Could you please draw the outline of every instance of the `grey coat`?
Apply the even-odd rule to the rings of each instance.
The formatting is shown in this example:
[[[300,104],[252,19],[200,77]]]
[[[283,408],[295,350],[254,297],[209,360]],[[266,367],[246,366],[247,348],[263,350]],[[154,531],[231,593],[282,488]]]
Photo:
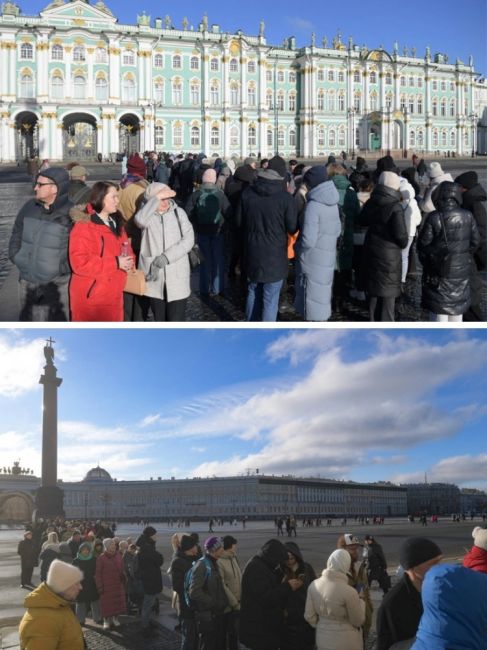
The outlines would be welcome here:
[[[307,201],[302,228],[295,249],[297,253],[299,274],[296,289],[295,308],[309,321],[327,321],[331,314],[331,297],[336,257],[336,243],[341,231],[338,207],[339,194],[333,181],[327,181],[310,190],[307,195]]]
[[[188,254],[194,244],[194,231],[185,211],[172,201],[169,210],[161,215],[157,210],[159,199],[155,197],[147,202],[135,215],[135,223],[143,230],[138,268],[147,275],[154,258],[162,254],[168,258],[169,264],[159,270],[158,280],[151,282],[147,282],[145,296],[164,300],[164,287],[166,287],[168,302],[185,299],[190,295],[190,269]]]

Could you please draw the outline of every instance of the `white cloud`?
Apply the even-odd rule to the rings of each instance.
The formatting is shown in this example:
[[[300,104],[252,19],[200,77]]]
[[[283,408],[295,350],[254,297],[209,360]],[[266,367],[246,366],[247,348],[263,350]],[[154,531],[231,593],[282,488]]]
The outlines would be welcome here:
[[[282,359],[289,358],[294,366],[303,361],[316,356],[334,348],[340,340],[344,338],[348,333],[344,330],[330,330],[316,329],[303,332],[295,331],[279,338],[269,345],[266,352],[271,361],[276,361]]]
[[[156,414],[158,415],[151,415],[147,416],[139,423],[139,427],[143,428],[151,426],[159,422],[161,418],[160,414]]]
[[[453,412],[435,405],[435,392],[444,385],[485,366],[487,358],[487,343],[473,340],[455,340],[440,346],[412,340],[406,346],[406,340],[400,338],[397,345],[383,346],[377,355],[373,350],[369,357],[355,362],[344,362],[338,349],[328,350],[320,354],[308,375],[286,387],[258,393],[240,404],[216,414],[194,419],[182,427],[179,435],[231,435],[262,444],[260,448],[247,454],[243,453],[221,461],[203,463],[193,470],[192,475],[221,475],[244,472],[249,467],[272,473],[320,474],[331,476],[349,475],[354,468],[365,463],[370,452],[385,450],[391,451],[411,448],[420,443],[444,439],[456,435],[472,416],[472,408],[460,408]],[[319,339],[305,332],[303,347],[310,350]],[[270,354],[275,358],[289,347],[284,345],[273,347]],[[297,348],[300,344],[300,335],[295,333]]]
[[[314,30],[315,26],[311,21],[298,17],[288,17],[287,20],[290,25],[301,31],[306,31],[310,32]]]
[[[39,389],[39,379],[42,373],[45,362],[43,351],[45,343],[43,339],[27,340],[17,335],[3,333],[0,337],[0,396],[10,397],[17,397],[30,391]]]

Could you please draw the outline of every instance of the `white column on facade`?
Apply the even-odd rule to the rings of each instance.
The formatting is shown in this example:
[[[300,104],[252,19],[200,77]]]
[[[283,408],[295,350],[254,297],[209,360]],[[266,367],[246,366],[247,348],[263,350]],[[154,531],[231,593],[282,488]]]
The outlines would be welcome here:
[[[400,110],[400,71],[397,62],[394,67],[393,81],[394,83],[394,92],[393,107],[394,111]]]
[[[118,40],[110,37],[109,46],[109,102],[112,104],[120,104],[120,90],[121,86],[120,71],[120,57],[121,55]]]
[[[120,147],[119,143],[120,137],[120,125],[118,121],[114,112],[113,111],[110,115],[109,125],[110,123],[109,134],[109,139],[108,143],[110,155],[119,151]]]
[[[143,135],[144,137],[143,141],[144,141],[143,149],[146,151],[151,151],[155,149],[154,126],[155,121],[152,112],[151,108],[146,108],[144,114],[144,131]]]
[[[16,136],[15,120],[14,119],[7,121],[6,131],[7,129],[7,145],[6,149],[8,160],[12,161],[16,161],[16,150],[15,146]]]
[[[153,62],[152,46],[146,51],[144,62],[144,71],[145,93],[146,98],[150,101],[154,99],[154,90],[152,78]],[[154,115],[154,122],[155,120],[155,113]]]
[[[55,107],[54,106],[51,119],[51,128],[53,143],[53,148],[54,154],[57,160],[62,160],[64,152],[63,151],[63,127],[62,118],[60,121],[57,117]]]
[[[9,123],[9,111],[5,111],[1,113],[0,120],[0,162],[11,161],[9,146],[9,130],[10,132]]]
[[[2,42],[0,46],[0,97],[4,98],[8,95],[9,63],[10,50],[7,43]]]
[[[209,116],[205,113],[203,124],[203,149],[201,149],[207,153],[207,155],[211,155],[210,151],[211,143],[210,133],[211,131],[211,120]]]
[[[207,47],[203,44],[202,54],[203,76],[203,103],[205,116],[207,112],[209,107],[209,74],[210,70],[209,51]]]
[[[137,81],[136,86],[137,90],[136,103],[148,101],[147,100],[145,77],[145,58],[146,52],[140,48],[135,54],[137,57]]]
[[[249,122],[247,118],[242,116],[241,119],[241,136],[242,152],[242,156],[245,157],[249,155],[248,136],[248,130]]]
[[[316,61],[311,60],[310,83],[310,100],[308,109],[309,119],[308,134],[309,150],[309,154],[311,157],[315,157],[317,152],[317,144],[315,136],[314,138],[316,123],[315,125],[316,115],[315,109],[317,98],[317,72]]]
[[[49,81],[48,77],[49,73],[49,46],[47,33],[40,33],[38,35],[36,47],[36,69],[37,91],[37,101],[42,102],[48,100],[49,90]]]
[[[17,58],[19,55],[17,46],[14,43],[9,50],[10,57],[9,64],[10,75],[9,73],[9,94],[11,98],[17,97],[17,70],[16,66]]]
[[[50,123],[49,112],[42,110],[41,117],[38,123],[39,137],[39,157],[42,159],[47,158],[51,158],[50,151],[51,128]]]
[[[370,104],[369,92],[370,86],[369,76],[370,72],[366,67],[363,72],[363,91],[364,95],[363,100],[363,107],[366,112],[370,111],[369,110]],[[353,106],[353,101],[352,104]]]
[[[64,90],[65,98],[72,98],[72,87],[73,89],[71,68],[72,62],[72,46],[66,46],[64,49],[65,71]]]
[[[97,122],[96,128],[97,130],[97,144],[96,151],[97,149],[97,154],[102,154],[102,158],[103,156],[103,129],[102,118],[100,117]]]
[[[88,100],[94,102],[94,91],[95,87],[94,82],[94,66],[93,68],[94,60],[94,48],[89,47],[91,48],[87,48],[87,75],[88,73],[87,81],[87,96]]]
[[[300,71],[301,75],[301,105],[300,124],[302,149],[301,153],[303,157],[308,157],[310,148],[309,143],[309,135],[307,115],[308,97],[308,67],[306,62],[304,62]]]
[[[266,63],[266,54],[262,49],[259,53],[258,65],[259,73],[259,78],[256,90],[257,94],[256,100],[258,109],[259,120],[258,137],[258,150],[261,151],[264,157],[264,151],[267,151],[267,124],[268,114],[266,102],[266,72],[267,68]]]

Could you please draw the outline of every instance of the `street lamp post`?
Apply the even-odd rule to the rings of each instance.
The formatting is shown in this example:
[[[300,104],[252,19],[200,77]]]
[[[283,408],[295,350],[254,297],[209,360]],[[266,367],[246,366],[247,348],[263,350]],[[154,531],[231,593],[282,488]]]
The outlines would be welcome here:
[[[407,159],[408,143],[408,109],[406,105],[403,110],[404,120],[403,143],[403,158]]]
[[[471,123],[471,141],[472,151],[471,155],[473,159],[476,155],[477,149],[477,122],[478,116],[476,113],[472,113],[468,116]]]

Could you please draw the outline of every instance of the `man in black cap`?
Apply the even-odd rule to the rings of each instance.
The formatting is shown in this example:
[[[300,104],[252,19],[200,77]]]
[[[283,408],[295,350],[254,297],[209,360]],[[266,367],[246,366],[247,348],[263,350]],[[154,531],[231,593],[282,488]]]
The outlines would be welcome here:
[[[71,274],[68,258],[68,243],[72,222],[69,214],[72,204],[68,199],[69,175],[64,168],[52,167],[44,170],[37,177],[34,187],[35,198],[28,201],[21,209],[16,218],[9,244],[9,259],[19,270],[19,283],[20,321],[69,321],[69,302],[68,287]]]
[[[376,579],[383,591],[384,595],[390,590],[390,578],[387,572],[387,562],[382,547],[375,539],[372,535],[368,534],[364,536],[366,560],[367,574],[369,585],[371,585],[372,581]]]
[[[182,647],[186,650],[197,650],[198,646],[198,638],[195,621],[194,610],[187,604],[184,592],[184,585],[185,575],[197,558],[198,554],[198,546],[195,538],[191,535],[183,535],[180,542],[180,546],[175,555],[171,563],[170,570],[173,591],[177,594],[178,605],[181,622],[181,630],[183,638],[183,643]]]
[[[471,306],[463,320],[487,321],[487,315],[487,192],[478,181],[478,174],[474,171],[468,171],[455,178],[455,182],[460,186],[462,193],[462,207],[472,213],[477,224],[481,240],[478,248],[473,255],[475,264],[471,266],[470,282],[471,298]]]
[[[276,156],[270,160],[268,169],[258,169],[256,182],[243,192],[242,203],[243,229],[245,234],[246,252],[245,256],[247,276],[249,281],[245,320],[275,322],[277,318],[280,291],[282,284],[288,273],[288,262],[287,251],[288,235],[294,234],[298,228],[296,200],[287,191],[286,178],[287,174],[286,163],[281,157]]]
[[[387,650],[397,642],[414,639],[416,634],[423,611],[421,599],[421,588],[425,575],[430,568],[441,561],[442,553],[437,544],[428,538],[417,537],[406,539],[401,546],[399,556],[400,564],[404,571],[402,579],[385,595],[377,615],[377,650]]]

